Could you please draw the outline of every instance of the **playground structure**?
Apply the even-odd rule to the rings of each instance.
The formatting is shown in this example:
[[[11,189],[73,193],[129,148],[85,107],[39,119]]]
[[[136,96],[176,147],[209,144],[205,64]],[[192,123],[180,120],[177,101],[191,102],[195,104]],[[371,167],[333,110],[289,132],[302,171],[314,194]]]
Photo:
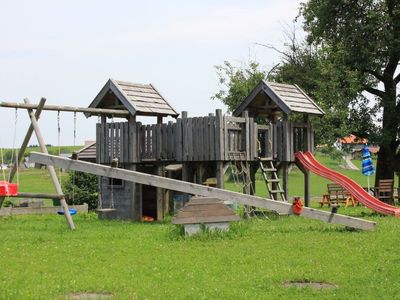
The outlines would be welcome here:
[[[216,178],[216,187],[224,188],[224,172],[229,164],[234,163],[243,175],[243,192],[247,194],[255,194],[255,173],[261,169],[266,185],[269,199],[286,202],[288,197],[288,166],[295,161],[294,152],[313,150],[313,134],[309,115],[323,116],[323,111],[297,86],[262,81],[249,95],[231,116],[223,116],[221,110],[207,116],[189,118],[187,112],[182,112],[181,117],[177,119],[178,113],[153,86],[114,80],[110,79],[88,107],[96,109],[122,109],[131,113],[127,121],[117,122],[103,115],[96,131],[96,151],[97,163],[110,166],[117,162],[120,168],[161,176],[165,176],[165,169],[172,164],[178,164],[182,166],[181,174],[171,174],[176,178],[188,182],[201,184],[209,178]],[[100,211],[102,217],[141,220],[143,216],[149,216],[160,221],[170,209],[170,200],[161,188],[124,183],[119,180],[112,180],[102,177],[99,186],[102,197],[102,207]],[[137,116],[151,116],[157,119],[157,124],[145,125],[137,120]],[[304,172],[305,180],[305,204],[309,204],[308,172]],[[291,121],[288,117],[294,114],[301,116],[300,121]],[[170,121],[164,124],[162,119],[168,116],[176,118],[176,122]],[[254,118],[264,118],[265,125],[257,124]],[[281,184],[278,174],[282,169],[283,179]]]
[[[51,176],[70,227],[74,227],[68,208],[56,175],[53,166],[95,174],[99,176],[99,216],[105,218],[128,219],[140,221],[144,215],[161,221],[170,208],[170,194],[166,190],[236,202],[251,208],[259,208],[273,210],[283,214],[293,214],[292,204],[287,202],[288,170],[290,164],[297,163],[304,174],[305,204],[301,216],[363,229],[373,229],[376,223],[309,208],[309,173],[295,153],[313,151],[313,132],[309,115],[323,116],[323,112],[298,86],[265,82],[261,82],[234,112],[234,116],[223,116],[220,110],[205,117],[189,118],[186,112],[182,112],[181,117],[152,85],[137,84],[109,79],[88,108],[57,106],[44,106],[45,98],[37,106],[26,100],[24,104],[1,102],[0,106],[27,109],[32,123],[20,150],[21,158],[33,132],[37,135],[42,154],[36,153],[31,156],[32,161],[48,165]],[[96,127],[96,164],[48,155],[37,121],[42,110],[81,112],[88,117],[96,115],[102,117]],[[232,162],[243,172],[243,194],[223,190],[225,169]],[[255,174],[260,168],[269,194],[264,198],[253,196],[255,189]],[[137,116],[151,116],[157,119],[157,124],[144,125],[137,120]],[[215,177],[217,189],[201,185],[210,177]],[[181,173],[169,171],[171,165],[181,165]],[[177,120],[163,123],[163,117],[173,116]],[[255,122],[255,118],[266,120],[263,125]],[[123,118],[127,120],[115,122],[114,118]],[[282,170],[282,183],[277,175]]]

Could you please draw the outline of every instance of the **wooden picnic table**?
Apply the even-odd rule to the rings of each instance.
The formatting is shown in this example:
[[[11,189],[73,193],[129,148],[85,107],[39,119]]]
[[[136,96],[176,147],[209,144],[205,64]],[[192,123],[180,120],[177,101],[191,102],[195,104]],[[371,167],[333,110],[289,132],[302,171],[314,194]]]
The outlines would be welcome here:
[[[319,203],[322,208],[324,204],[326,204],[330,207],[333,204],[345,203],[345,207],[347,207],[351,204],[354,208],[357,202],[351,194],[341,186],[339,184],[331,183],[327,185],[327,189],[328,193],[323,195],[322,199]]]

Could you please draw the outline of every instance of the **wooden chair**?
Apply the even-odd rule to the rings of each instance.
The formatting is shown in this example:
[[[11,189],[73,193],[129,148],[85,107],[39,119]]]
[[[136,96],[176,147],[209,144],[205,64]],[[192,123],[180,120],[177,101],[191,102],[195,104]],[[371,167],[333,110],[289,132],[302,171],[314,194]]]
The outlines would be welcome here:
[[[380,180],[379,181],[378,186],[376,189],[376,197],[381,201],[388,203],[393,203],[394,201],[394,187],[393,189],[394,180],[392,179],[382,179]]]

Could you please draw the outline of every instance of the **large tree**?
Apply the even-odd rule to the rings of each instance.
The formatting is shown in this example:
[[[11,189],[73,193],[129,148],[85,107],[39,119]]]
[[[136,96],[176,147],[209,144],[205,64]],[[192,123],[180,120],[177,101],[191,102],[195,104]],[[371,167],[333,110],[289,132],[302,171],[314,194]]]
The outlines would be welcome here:
[[[311,0],[302,4],[301,14],[304,18],[304,28],[307,33],[307,39],[310,44],[317,45],[327,56],[333,62],[341,69],[347,70],[356,77],[360,92],[367,92],[373,95],[378,99],[382,114],[381,130],[378,140],[380,150],[378,154],[377,171],[376,179],[387,178],[393,178],[395,166],[399,166],[400,156],[398,149],[399,145],[400,113],[399,95],[396,88],[400,81],[400,75],[398,71],[400,56],[400,0]]]

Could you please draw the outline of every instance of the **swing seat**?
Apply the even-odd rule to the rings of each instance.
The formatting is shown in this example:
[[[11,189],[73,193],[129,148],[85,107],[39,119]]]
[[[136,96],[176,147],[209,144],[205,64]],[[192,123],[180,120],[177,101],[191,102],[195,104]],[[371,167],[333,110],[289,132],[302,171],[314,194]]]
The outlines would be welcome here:
[[[69,212],[71,216],[74,215],[78,214],[77,213],[77,209],[71,209],[73,208],[69,209]],[[64,211],[62,210],[60,210],[56,212],[58,213],[56,214],[60,215],[64,215]]]
[[[16,196],[18,193],[18,184],[5,181],[0,181],[0,196]]]
[[[114,208],[102,208],[100,209],[96,209],[97,212],[106,212],[104,213],[109,212],[116,211],[116,209]]]

